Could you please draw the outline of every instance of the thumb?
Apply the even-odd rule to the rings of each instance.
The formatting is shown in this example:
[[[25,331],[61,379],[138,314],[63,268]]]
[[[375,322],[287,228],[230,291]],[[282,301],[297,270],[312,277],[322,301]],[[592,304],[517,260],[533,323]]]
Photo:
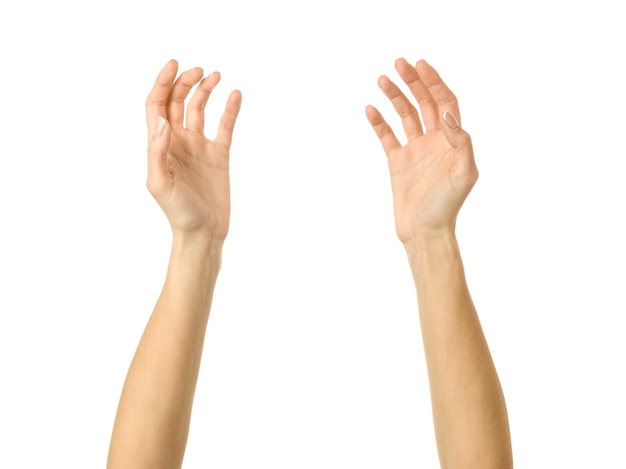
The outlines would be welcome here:
[[[449,111],[445,111],[442,116],[444,123],[442,129],[447,140],[450,145],[454,148],[458,148],[460,143],[468,136],[462,129],[458,119],[453,113]]]
[[[147,184],[148,188],[153,195],[160,192],[168,186],[171,182],[171,178],[168,166],[168,162],[167,153],[169,148],[171,137],[171,128],[167,120],[163,117],[159,116],[149,139],[148,150],[148,175]]]
[[[454,150],[458,157],[456,161],[458,169],[456,176],[459,183],[466,188],[469,193],[478,178],[478,171],[474,160],[472,144],[470,135],[462,129],[458,120],[451,112],[445,111],[442,116],[444,122],[442,129],[447,140]]]

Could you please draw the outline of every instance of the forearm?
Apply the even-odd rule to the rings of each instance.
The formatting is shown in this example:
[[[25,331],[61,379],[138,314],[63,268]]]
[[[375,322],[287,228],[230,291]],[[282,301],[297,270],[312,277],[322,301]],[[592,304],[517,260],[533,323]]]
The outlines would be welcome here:
[[[165,284],[144,332],[129,370],[122,393],[114,427],[109,454],[108,468],[173,468],[181,465],[187,440],[191,412],[213,292],[220,265],[222,243],[198,237],[175,236]]]
[[[444,235],[420,240],[413,240],[405,244],[417,291],[421,326],[430,383],[434,423],[440,460],[443,468],[503,468],[512,467],[511,445],[506,405],[495,367],[467,286],[461,257],[454,233],[450,231]]]

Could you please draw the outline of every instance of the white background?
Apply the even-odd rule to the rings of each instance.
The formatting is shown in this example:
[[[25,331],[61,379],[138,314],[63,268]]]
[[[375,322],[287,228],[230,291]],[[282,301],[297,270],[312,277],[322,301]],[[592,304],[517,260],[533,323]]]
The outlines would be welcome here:
[[[626,311],[624,227],[625,29],[619,2],[362,1],[270,2],[239,1],[65,2],[4,2],[0,8],[1,75],[0,138],[2,143],[0,197],[0,468],[104,467],[113,420],[126,371],[163,282],[169,254],[170,227],[146,189],[144,101],[160,68],[173,57],[182,67],[221,71],[224,79],[210,100],[207,133],[212,136],[229,91],[242,89],[243,104],[231,153],[232,218],[210,320],[185,464],[189,468],[438,468],[414,291],[404,251],[395,236],[386,159],[363,113],[366,103],[377,105],[400,132],[399,122],[375,84],[380,73],[396,78],[392,63],[399,56],[430,61],[459,98],[464,126],[472,135],[481,177],[460,215],[458,233],[469,282],[507,397],[517,468],[626,467],[624,315]]]

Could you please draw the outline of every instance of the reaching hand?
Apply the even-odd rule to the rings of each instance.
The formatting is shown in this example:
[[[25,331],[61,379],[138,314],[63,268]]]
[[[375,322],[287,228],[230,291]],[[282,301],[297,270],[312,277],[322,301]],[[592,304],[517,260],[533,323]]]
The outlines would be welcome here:
[[[456,97],[443,82],[435,69],[422,60],[413,67],[405,59],[398,59],[395,64],[396,69],[419,104],[422,116],[422,120],[413,104],[388,77],[382,75],[377,82],[400,116],[408,142],[402,147],[393,131],[376,108],[368,105],[366,115],[381,142],[388,159],[391,178],[397,235],[403,243],[418,237],[428,237],[439,234],[446,230],[454,230],[457,213],[479,176],[474,160],[470,136],[460,127],[460,115]]]
[[[178,64],[173,59],[160,72],[146,102],[147,123],[149,134],[147,187],[166,214],[174,233],[201,233],[222,241],[228,233],[230,214],[229,153],[235,123],[241,104],[241,93],[235,90],[230,94],[214,141],[207,139],[204,135],[204,109],[211,93],[220,80],[220,75],[217,71],[204,78],[202,68],[194,68],[184,72],[176,79]],[[197,83],[198,85],[187,106],[185,123],[185,100],[190,91]]]

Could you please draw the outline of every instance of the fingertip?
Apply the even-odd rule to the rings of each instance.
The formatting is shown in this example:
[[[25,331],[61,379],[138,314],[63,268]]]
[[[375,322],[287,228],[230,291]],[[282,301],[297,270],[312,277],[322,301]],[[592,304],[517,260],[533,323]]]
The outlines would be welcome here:
[[[236,89],[231,92],[231,93],[229,97],[229,101],[239,109],[241,105],[242,99],[242,94],[240,90]]]
[[[446,110],[441,115],[441,119],[443,122],[442,129],[449,143],[453,148],[459,147],[458,138],[463,132],[459,120],[452,111]]]
[[[380,88],[384,88],[391,80],[386,75],[382,75],[378,78],[377,83]]]
[[[197,82],[201,80],[204,74],[203,68],[199,67],[193,67],[188,70],[182,73],[181,75],[184,74],[191,80]]]
[[[408,63],[406,59],[402,57],[395,59],[394,65],[396,69],[397,70],[401,69],[400,68],[405,66],[409,64]]]
[[[459,128],[460,128],[460,124],[458,120],[455,116],[453,116],[455,115],[447,110],[442,114],[442,118],[446,125],[451,129],[455,130]]]
[[[173,82],[178,70],[178,63],[176,60],[172,59],[162,68],[157,77],[157,83],[165,85],[170,82]]]
[[[416,63],[415,68],[418,72],[418,74],[421,69],[422,72],[433,68],[427,61],[423,59],[419,59]]]
[[[367,119],[370,124],[374,127],[381,124],[385,122],[384,118],[378,109],[372,105],[368,105],[365,110]]]
[[[166,128],[167,124],[167,120],[163,117],[158,115],[154,130],[154,134],[156,138],[160,138],[163,134]]]
[[[201,78],[199,86],[202,86],[202,88],[209,92],[212,92],[219,82],[221,78],[219,72],[211,72],[203,78]]]
[[[179,66],[178,61],[174,59],[170,59],[165,65],[162,70],[163,71],[171,71],[174,75],[177,73],[178,67]]]

